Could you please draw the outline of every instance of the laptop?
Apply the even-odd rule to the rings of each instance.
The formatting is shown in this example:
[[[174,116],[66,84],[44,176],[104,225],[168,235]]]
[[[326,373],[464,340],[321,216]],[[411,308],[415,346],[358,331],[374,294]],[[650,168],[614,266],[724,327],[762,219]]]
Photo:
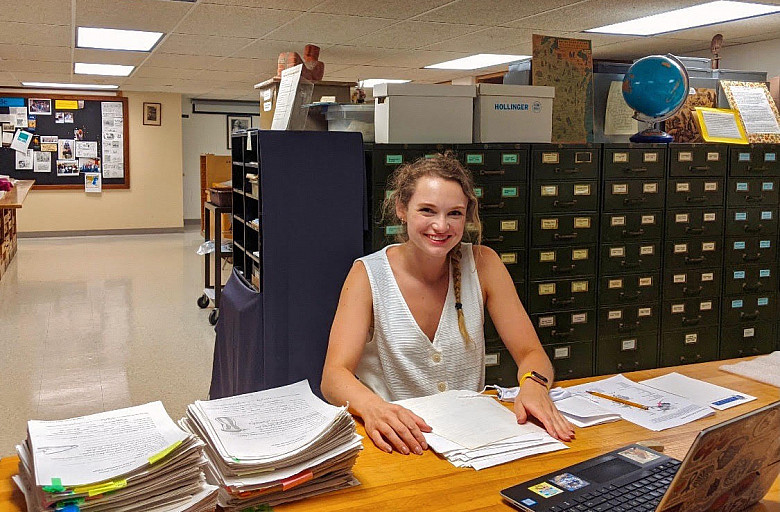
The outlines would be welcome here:
[[[519,510],[534,512],[630,512],[690,512],[741,511],[762,499],[780,473],[780,400],[764,407],[701,430],[682,462],[637,444],[632,444],[586,461],[502,490],[501,495]]]

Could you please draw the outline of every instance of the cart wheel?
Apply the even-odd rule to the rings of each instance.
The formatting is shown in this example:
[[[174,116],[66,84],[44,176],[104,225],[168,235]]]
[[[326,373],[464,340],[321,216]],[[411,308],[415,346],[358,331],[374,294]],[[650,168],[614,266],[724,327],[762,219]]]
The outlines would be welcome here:
[[[217,322],[219,317],[219,310],[215,308],[216,309],[213,309],[209,315],[209,323],[214,326]]]
[[[201,309],[205,309],[209,304],[209,299],[207,295],[203,293],[197,300],[197,304]]]

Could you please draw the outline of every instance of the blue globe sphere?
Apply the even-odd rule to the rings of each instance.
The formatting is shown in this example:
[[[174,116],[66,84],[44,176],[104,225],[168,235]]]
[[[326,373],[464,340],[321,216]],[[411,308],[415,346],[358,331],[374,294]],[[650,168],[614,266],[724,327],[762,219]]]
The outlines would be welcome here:
[[[683,65],[673,56],[652,55],[638,60],[630,67],[624,77],[622,87],[622,93],[627,104],[638,113],[637,118],[647,122],[659,122],[675,114],[684,104],[688,95],[688,75]]]

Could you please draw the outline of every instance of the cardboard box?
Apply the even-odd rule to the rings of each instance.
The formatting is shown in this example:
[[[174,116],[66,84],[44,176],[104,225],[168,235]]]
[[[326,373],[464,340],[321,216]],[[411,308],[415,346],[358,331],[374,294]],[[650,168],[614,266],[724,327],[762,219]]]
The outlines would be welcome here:
[[[474,142],[524,142],[547,143],[551,142],[552,126],[552,110],[555,88],[550,86],[529,86],[480,83],[478,87],[478,94],[474,104]]]
[[[472,85],[455,86],[451,85],[421,84],[395,84],[381,83],[372,88],[375,101],[375,142],[380,143],[472,143],[473,103],[477,88]]]

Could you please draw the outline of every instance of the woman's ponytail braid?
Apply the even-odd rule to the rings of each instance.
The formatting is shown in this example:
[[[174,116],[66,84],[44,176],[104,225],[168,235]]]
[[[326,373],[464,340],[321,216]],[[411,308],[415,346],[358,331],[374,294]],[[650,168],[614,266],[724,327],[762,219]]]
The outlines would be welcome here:
[[[461,261],[462,257],[461,246],[459,242],[450,252],[450,260],[452,268],[453,282],[453,286],[456,304],[455,303],[459,330],[467,346],[473,345],[473,341],[470,336],[467,329],[465,318],[462,307],[461,296]]]

